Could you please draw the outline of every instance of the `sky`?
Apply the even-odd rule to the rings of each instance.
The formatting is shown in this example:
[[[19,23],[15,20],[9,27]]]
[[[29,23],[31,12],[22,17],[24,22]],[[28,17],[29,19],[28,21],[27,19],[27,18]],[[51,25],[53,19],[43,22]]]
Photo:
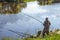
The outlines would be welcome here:
[[[50,30],[56,29],[60,29],[60,4],[47,5],[43,6],[37,4],[39,3],[35,1],[36,2],[27,2],[27,7],[22,9],[22,11],[17,14],[5,15],[0,15],[0,37],[10,36],[15,37],[13,36],[18,36],[14,33],[7,30],[10,29],[15,31],[27,33],[32,34],[36,34],[40,29],[42,31],[44,27],[42,24],[43,23],[46,17],[48,17],[50,22],[51,22]],[[28,16],[27,15],[30,15],[31,16],[35,18],[35,19],[32,18]],[[42,23],[38,22],[41,21]],[[23,14],[28,14],[26,15],[25,15]],[[37,21],[38,19],[40,21]],[[35,20],[36,18],[37,20]]]

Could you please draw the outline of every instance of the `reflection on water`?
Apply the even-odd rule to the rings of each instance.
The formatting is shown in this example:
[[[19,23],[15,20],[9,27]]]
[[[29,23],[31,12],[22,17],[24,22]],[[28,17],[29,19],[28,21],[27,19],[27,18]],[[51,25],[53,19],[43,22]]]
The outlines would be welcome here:
[[[32,34],[36,34],[38,30],[43,30],[43,25],[39,22],[30,17],[29,17],[25,15],[24,14],[24,13],[29,15],[43,22],[45,18],[45,17],[49,17],[49,19],[51,22],[52,23],[50,31],[51,30],[56,28],[60,28],[59,25],[60,27],[59,23],[60,25],[60,4],[56,5],[58,4],[53,5],[49,5],[43,6],[38,5],[36,1],[34,2],[27,2],[27,7],[23,9],[22,10],[19,14],[15,14],[9,15],[5,16],[7,15],[0,15],[0,27],[5,27],[1,29],[0,28],[1,33],[0,31],[0,37],[1,37],[5,36],[3,37],[8,36],[12,37],[10,36],[14,37],[18,37],[18,35],[16,35],[16,34],[9,31],[7,29],[10,29],[20,32],[22,32]],[[6,29],[4,28],[8,28]],[[57,15],[57,13],[58,13],[58,14]],[[56,24],[57,24],[57,25],[56,26]]]
[[[13,1],[10,1],[11,0],[7,1],[7,0],[4,1],[4,0],[3,0],[3,2],[0,2],[0,14],[16,14],[19,13],[21,11],[21,9],[25,8],[26,7],[26,2],[27,2],[27,5],[29,5],[29,3],[27,2],[27,0],[16,0],[15,1],[13,0]],[[59,0],[58,1],[55,1],[55,0],[53,1],[52,0],[45,0],[45,1],[44,0],[36,0],[37,1],[33,0],[33,1],[35,1],[34,3],[35,3],[33,6],[33,2],[31,2],[32,5],[31,6],[29,6],[30,8],[36,7],[34,5],[38,6],[36,5],[45,6],[45,5],[51,5],[58,2],[60,2]],[[32,0],[29,1],[32,1]],[[35,2],[37,2],[35,3]],[[37,3],[37,5],[36,4]],[[10,2],[9,1],[10,1]],[[26,2],[25,1],[26,1]],[[32,7],[31,7],[32,6]],[[39,11],[38,11],[39,12]]]
[[[10,1],[6,0],[5,1],[3,0],[4,1],[1,0],[0,3],[0,14],[16,14],[21,11],[22,8],[26,7],[26,3],[24,1],[16,0],[15,1],[13,0],[14,1],[8,0]]]

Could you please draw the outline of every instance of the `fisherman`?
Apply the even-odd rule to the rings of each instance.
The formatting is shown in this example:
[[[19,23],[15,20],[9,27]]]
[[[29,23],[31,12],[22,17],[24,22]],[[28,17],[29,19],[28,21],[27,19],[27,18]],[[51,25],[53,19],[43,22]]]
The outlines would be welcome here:
[[[43,37],[45,37],[45,34],[49,35],[49,28],[51,24],[49,20],[48,21],[48,17],[47,17],[44,22],[43,25],[44,26],[43,33]]]

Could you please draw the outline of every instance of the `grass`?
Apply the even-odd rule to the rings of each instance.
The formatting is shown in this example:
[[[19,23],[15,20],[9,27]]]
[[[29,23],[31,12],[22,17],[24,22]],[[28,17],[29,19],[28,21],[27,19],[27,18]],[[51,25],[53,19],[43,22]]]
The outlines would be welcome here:
[[[37,0],[24,0],[24,2],[28,2],[35,1]]]
[[[47,36],[44,38],[39,38],[41,37],[35,38],[27,38],[23,39],[19,38],[9,38],[11,37],[6,38],[2,38],[2,40],[60,40],[60,35],[58,34],[53,34],[48,36]]]
[[[52,35],[47,36],[44,38],[38,38],[40,37],[36,38],[29,38],[26,40],[33,40],[31,39],[36,40],[60,40],[60,35],[56,34],[52,34]]]

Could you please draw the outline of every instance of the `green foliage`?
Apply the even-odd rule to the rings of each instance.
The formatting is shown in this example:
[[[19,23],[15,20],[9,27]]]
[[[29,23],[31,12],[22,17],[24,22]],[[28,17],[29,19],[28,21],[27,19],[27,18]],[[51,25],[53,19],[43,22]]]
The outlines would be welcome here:
[[[52,35],[47,36],[44,38],[27,38],[27,40],[60,40],[60,35],[56,34],[54,34],[51,36]]]
[[[23,1],[28,2],[34,1],[36,0],[25,0]]]

